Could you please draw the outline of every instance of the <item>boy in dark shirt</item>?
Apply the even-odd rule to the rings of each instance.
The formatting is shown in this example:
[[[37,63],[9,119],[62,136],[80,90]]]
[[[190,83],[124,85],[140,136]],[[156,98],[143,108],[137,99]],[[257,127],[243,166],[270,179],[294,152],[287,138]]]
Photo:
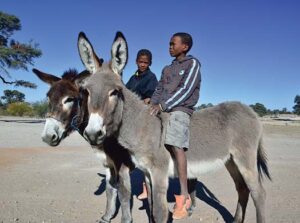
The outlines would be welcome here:
[[[187,33],[176,33],[171,37],[169,51],[171,56],[175,58],[171,65],[167,66],[163,69],[161,78],[155,91],[151,99],[151,114],[156,115],[161,111],[170,113],[170,117],[166,132],[165,144],[168,149],[173,155],[179,178],[181,191],[181,195],[175,195],[176,203],[173,213],[173,219],[182,219],[188,216],[187,208],[188,210],[192,204],[188,194],[187,181],[187,162],[185,152],[189,146],[189,133],[190,117],[199,98],[199,94],[201,78],[200,69],[200,64],[198,60],[192,56],[186,55],[192,46],[192,37]]]
[[[131,77],[126,85],[127,88],[133,92],[134,92],[147,104],[149,104],[151,98],[156,87],[158,82],[156,77],[154,73],[152,73],[149,67],[151,66],[152,60],[152,55],[150,51],[146,49],[142,49],[138,51],[137,55],[136,62],[138,69],[132,77]]]

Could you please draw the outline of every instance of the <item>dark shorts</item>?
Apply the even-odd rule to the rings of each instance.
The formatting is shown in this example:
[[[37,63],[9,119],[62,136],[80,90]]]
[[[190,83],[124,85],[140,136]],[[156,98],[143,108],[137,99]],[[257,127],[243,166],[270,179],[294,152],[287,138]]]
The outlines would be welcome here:
[[[189,137],[190,133],[189,131],[190,121],[190,117],[187,113],[180,111],[173,111],[175,112],[170,112],[170,116],[166,131],[166,133],[165,144],[182,148],[188,149],[189,147]]]

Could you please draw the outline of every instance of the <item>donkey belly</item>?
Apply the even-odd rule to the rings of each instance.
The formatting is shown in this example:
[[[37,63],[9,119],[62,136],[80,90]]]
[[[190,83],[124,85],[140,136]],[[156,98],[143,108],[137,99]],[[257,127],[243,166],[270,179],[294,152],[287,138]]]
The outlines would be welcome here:
[[[224,167],[225,162],[226,163],[230,156],[226,156],[222,159],[220,158],[208,161],[203,160],[197,161],[187,161],[187,170],[188,178],[191,179],[193,178],[197,178],[202,175],[207,173],[216,171]],[[168,176],[172,178],[178,177],[178,175],[176,167],[172,158],[170,158],[169,161]]]

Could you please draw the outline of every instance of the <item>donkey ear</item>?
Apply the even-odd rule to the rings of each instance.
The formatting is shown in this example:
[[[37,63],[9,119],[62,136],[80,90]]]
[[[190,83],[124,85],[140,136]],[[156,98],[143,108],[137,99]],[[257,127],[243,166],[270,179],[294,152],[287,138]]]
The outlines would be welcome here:
[[[82,62],[90,73],[94,74],[97,70],[102,65],[103,61],[102,59],[100,60],[95,53],[93,48],[91,44],[84,33],[82,32],[80,32],[78,38],[78,48],[80,56]]]
[[[83,87],[84,89],[84,86],[86,82],[86,81],[91,75],[92,74],[88,71],[86,70],[84,71],[83,71],[77,75],[76,76],[73,80],[75,84],[78,88]]]
[[[42,72],[36,69],[32,69],[32,70],[38,77],[38,78],[44,82],[50,84],[48,85],[52,85],[56,82],[62,79],[53,75]]]
[[[128,49],[127,42],[124,36],[121,32],[117,32],[113,43],[111,52],[112,56],[111,63],[111,69],[117,74],[121,76],[122,72],[124,68],[127,63],[128,59]]]

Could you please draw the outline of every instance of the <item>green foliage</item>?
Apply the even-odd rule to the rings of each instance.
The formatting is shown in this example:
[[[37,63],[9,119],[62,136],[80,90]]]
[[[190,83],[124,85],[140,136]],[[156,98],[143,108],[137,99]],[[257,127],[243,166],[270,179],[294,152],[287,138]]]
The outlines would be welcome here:
[[[12,84],[16,86],[20,86],[32,88],[36,88],[36,85],[30,82],[22,80],[9,81],[5,80],[5,77],[11,78],[7,69],[19,69],[28,70],[28,65],[34,65],[34,59],[40,57],[42,53],[37,44],[31,41],[28,43],[21,43],[11,38],[14,32],[21,30],[21,25],[20,21],[16,16],[7,14],[0,11],[0,78],[4,84]]]
[[[197,111],[199,111],[199,110],[211,107],[213,107],[213,104],[211,103],[207,103],[209,104],[202,104],[194,109]]]
[[[34,115],[37,116],[41,117],[45,117],[46,114],[48,109],[48,102],[45,100],[41,100],[43,101],[39,101],[32,104],[33,112]]]
[[[7,115],[7,113],[4,107],[2,106],[0,106],[0,116],[2,116],[3,114],[3,116]]]
[[[293,107],[294,110],[293,111],[295,114],[300,115],[300,95],[296,95],[295,99],[294,100],[295,105]]]
[[[2,25],[1,30],[1,34],[6,36],[8,37],[12,35],[13,31],[22,29],[21,28],[20,20],[16,17],[17,16],[7,14],[2,12],[0,12],[0,22]]]
[[[9,115],[18,116],[25,116],[23,115],[31,116],[33,111],[32,107],[27,103],[23,102],[16,102],[8,105],[7,110],[6,110]]]
[[[25,114],[27,116],[32,116],[45,117],[48,107],[48,103],[46,99],[33,103],[30,105],[29,103],[25,103],[25,94],[19,91],[15,90],[4,90],[4,96],[1,97],[0,104],[0,115],[13,115],[17,116],[19,115],[21,116]]]
[[[25,94],[22,93],[22,92],[15,90],[4,90],[4,96],[1,97],[2,101],[3,99],[4,101],[3,105],[5,106],[12,103],[19,102],[24,102],[25,98]]]
[[[260,103],[256,103],[255,105],[250,105],[251,108],[261,117],[267,114],[267,110],[265,106],[264,105]]]

